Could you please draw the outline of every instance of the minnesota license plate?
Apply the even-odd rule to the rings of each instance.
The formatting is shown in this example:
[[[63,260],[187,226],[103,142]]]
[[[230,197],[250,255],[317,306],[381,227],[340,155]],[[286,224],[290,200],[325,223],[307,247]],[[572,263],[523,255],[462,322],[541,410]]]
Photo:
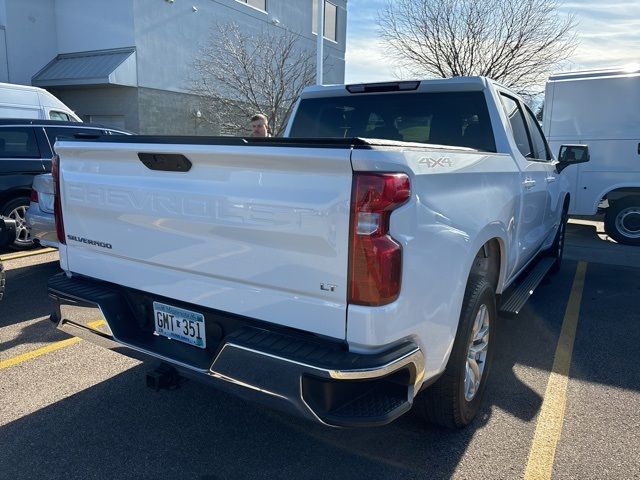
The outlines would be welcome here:
[[[206,348],[205,323],[204,316],[200,313],[191,311],[157,302],[153,302],[155,331],[159,335],[202,348]]]

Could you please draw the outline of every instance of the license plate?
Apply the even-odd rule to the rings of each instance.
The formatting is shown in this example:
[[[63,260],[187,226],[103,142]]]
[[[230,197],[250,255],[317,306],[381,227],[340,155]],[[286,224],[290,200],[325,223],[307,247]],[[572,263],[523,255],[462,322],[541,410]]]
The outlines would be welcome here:
[[[155,330],[156,334],[202,348],[206,348],[205,322],[204,317],[201,313],[191,311],[157,302],[153,302]]]

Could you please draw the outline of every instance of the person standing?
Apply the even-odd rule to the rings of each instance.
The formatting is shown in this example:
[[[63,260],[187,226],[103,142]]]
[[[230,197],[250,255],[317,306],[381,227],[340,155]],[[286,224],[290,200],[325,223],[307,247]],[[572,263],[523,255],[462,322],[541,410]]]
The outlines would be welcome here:
[[[267,117],[263,114],[256,114],[250,119],[252,132],[251,135],[253,137],[269,137],[271,136],[268,131],[268,121]]]

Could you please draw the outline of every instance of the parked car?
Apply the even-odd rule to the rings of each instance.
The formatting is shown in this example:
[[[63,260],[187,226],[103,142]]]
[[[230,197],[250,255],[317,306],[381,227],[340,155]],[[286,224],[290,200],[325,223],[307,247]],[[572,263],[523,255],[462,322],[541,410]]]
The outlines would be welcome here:
[[[52,175],[50,174],[36,175],[33,180],[30,205],[26,213],[26,224],[30,231],[31,237],[33,241],[43,246],[53,247],[57,248],[58,244],[55,227],[54,210],[55,192]]]
[[[49,291],[55,306],[51,318],[60,329],[124,354],[159,359],[170,366],[147,377],[150,385],[168,384],[174,371],[240,395],[331,426],[366,426],[386,424],[415,406],[419,416],[452,428],[468,424],[479,411],[496,344],[497,311],[516,314],[548,271],[560,268],[569,200],[566,180],[558,172],[565,165],[554,160],[534,115],[517,94],[484,77],[306,88],[292,115],[285,138],[171,137],[126,136],[60,140],[53,170],[62,274],[50,278]],[[87,320],[104,319],[105,331],[93,331]],[[575,158],[587,158],[585,146],[570,146]]]
[[[593,215],[604,209],[604,227],[607,234],[619,243],[640,246],[640,135],[638,128],[640,121],[640,69],[622,69],[618,68],[561,73],[550,76],[546,86],[543,124],[545,133],[554,152],[558,153],[560,146],[564,144],[581,143],[589,146],[590,162],[567,168],[563,173],[570,181],[571,201],[569,213],[573,215]]]
[[[78,134],[96,134],[101,135],[128,134],[128,132],[95,124],[60,121],[19,119],[0,119],[0,215],[17,220],[17,234],[14,246],[18,248],[27,248],[34,245],[26,219],[26,214],[30,204],[32,182],[34,177],[51,171],[51,159],[54,153],[53,145],[57,136],[72,136]]]
[[[0,83],[0,118],[21,118],[78,122],[83,122],[74,112],[61,101],[49,92],[41,88],[16,84]]]

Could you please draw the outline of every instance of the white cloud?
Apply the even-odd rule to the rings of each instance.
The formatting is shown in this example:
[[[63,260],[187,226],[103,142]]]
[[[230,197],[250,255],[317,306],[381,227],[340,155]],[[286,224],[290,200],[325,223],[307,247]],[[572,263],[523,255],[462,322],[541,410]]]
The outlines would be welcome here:
[[[640,59],[637,52],[640,45],[640,1],[621,1],[608,3],[585,0],[586,1],[565,4],[563,11],[574,13],[578,22],[578,34],[579,46],[571,60],[572,69],[614,67],[636,62]]]

